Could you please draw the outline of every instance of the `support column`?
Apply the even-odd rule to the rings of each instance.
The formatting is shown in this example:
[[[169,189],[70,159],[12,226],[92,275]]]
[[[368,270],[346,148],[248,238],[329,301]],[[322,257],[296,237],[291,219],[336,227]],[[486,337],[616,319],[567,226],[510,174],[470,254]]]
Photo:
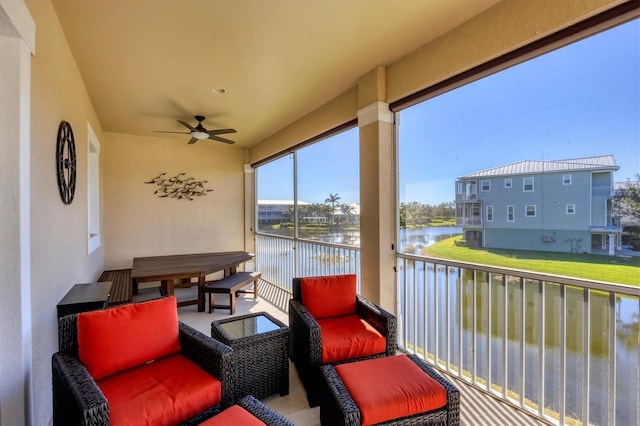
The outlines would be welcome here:
[[[0,0],[0,153],[0,225],[0,324],[0,357],[1,361],[0,402],[0,425],[31,424],[33,420],[31,286],[30,267],[30,111],[31,55],[35,47],[35,25],[23,1]]]
[[[244,164],[244,193],[245,197],[244,204],[244,250],[255,254],[255,222],[255,207],[257,202],[255,188],[255,171],[250,164]],[[244,263],[244,271],[256,271],[255,260]],[[248,159],[248,150],[245,150],[245,159]]]
[[[610,233],[608,235],[608,254],[612,256],[615,255],[616,244],[615,235],[616,234]]]
[[[378,67],[361,79],[359,87],[359,103],[369,102],[358,110],[358,120],[360,144],[360,193],[361,215],[360,231],[361,245],[361,292],[363,296],[373,301],[392,313],[396,311],[395,236],[395,214],[396,210],[395,189],[395,153],[393,116],[385,99],[385,68]]]

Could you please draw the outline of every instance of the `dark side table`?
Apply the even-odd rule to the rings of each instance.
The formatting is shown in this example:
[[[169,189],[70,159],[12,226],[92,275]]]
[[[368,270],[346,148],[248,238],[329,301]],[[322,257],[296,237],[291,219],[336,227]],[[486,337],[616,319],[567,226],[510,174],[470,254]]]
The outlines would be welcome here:
[[[250,394],[260,399],[278,392],[282,396],[289,394],[289,366],[288,357],[289,335],[289,327],[265,312],[255,313],[213,321],[211,325],[211,333],[212,337],[226,344],[234,349],[235,381],[235,391],[234,400],[239,400],[244,396]]]
[[[57,305],[58,318],[67,315],[106,308],[108,305],[108,300],[110,295],[112,282],[97,282],[93,283],[75,284],[69,291],[60,301]]]

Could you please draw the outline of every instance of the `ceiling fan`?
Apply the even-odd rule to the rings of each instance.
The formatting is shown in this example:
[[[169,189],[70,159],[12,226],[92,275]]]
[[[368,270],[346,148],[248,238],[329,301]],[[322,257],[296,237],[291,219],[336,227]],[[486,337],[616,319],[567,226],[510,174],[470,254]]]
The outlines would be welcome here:
[[[189,129],[189,132],[159,131],[154,131],[160,133],[167,133],[188,134],[192,136],[188,143],[192,144],[198,141],[198,140],[209,139],[229,144],[233,144],[236,142],[217,136],[218,134],[236,133],[236,129],[225,129],[207,130],[202,124],[206,117],[197,115],[193,117],[199,122],[195,127],[181,120],[176,120],[181,124]]]

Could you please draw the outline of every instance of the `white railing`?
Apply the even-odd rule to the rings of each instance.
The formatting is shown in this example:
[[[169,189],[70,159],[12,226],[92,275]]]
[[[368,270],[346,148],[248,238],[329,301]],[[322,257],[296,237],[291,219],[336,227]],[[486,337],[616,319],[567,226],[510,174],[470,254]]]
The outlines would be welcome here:
[[[640,424],[640,288],[540,274],[508,269],[407,255],[398,255],[398,315],[399,345],[403,350],[418,354],[432,364],[501,399],[542,419],[555,424],[572,424],[633,425]]]
[[[425,257],[397,254],[397,294],[398,342],[401,350],[417,354],[433,365],[510,404],[548,422],[557,424],[630,425],[640,424],[640,288]],[[360,253],[357,247],[270,235],[258,234],[256,238],[256,264],[264,279],[290,292],[292,277],[352,273],[360,277]]]
[[[256,268],[262,273],[262,278],[291,292],[291,284],[294,277],[346,274],[356,274],[358,278],[357,285],[358,293],[360,289],[360,252],[359,247],[349,245],[339,244],[267,234],[256,234]]]

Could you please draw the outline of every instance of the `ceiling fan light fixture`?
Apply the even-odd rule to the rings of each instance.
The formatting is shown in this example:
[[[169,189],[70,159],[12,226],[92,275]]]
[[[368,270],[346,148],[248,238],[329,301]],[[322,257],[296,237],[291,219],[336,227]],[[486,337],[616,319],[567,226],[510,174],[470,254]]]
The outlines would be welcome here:
[[[191,134],[192,137],[200,140],[209,138],[209,134],[204,132],[198,131],[192,131]]]

